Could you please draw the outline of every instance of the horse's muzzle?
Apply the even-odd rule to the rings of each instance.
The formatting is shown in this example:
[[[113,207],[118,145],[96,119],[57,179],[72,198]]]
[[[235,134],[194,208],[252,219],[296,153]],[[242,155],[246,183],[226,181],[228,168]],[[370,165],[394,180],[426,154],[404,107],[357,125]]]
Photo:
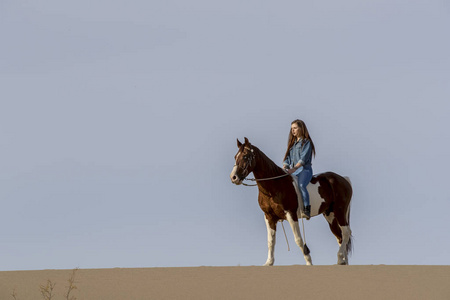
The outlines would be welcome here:
[[[236,184],[237,185],[243,184],[242,183],[243,180],[241,179],[236,175],[235,175],[231,177],[230,175],[232,183]]]
[[[237,185],[240,185],[242,183],[243,179],[240,178],[237,174],[237,168],[235,165],[230,175],[231,182]]]

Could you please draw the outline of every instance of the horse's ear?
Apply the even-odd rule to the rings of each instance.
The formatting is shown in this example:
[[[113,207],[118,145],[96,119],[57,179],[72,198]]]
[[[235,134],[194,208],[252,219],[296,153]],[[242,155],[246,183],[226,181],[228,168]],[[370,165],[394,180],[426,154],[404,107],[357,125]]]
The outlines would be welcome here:
[[[245,145],[251,146],[251,145],[248,139],[246,137],[244,138],[245,140]]]
[[[239,140],[238,138],[237,141],[237,145],[239,149],[242,145],[242,144]]]

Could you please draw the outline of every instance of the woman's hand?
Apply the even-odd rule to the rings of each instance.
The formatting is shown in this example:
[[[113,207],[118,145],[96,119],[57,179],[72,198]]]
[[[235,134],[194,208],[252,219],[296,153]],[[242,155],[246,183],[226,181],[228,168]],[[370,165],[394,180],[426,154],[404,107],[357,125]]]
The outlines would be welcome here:
[[[286,171],[290,174],[292,174],[297,170],[294,168],[290,169],[289,169]]]

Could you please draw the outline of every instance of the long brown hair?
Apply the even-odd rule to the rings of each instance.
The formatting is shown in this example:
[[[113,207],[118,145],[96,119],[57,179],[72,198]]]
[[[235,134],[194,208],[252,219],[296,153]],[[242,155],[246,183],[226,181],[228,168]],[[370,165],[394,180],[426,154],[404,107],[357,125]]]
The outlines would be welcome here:
[[[312,149],[312,152],[315,158],[316,153],[314,144],[310,136],[307,128],[305,123],[301,120],[297,119],[292,122],[291,125],[292,127],[292,124],[296,123],[300,130],[300,135],[303,140],[303,144],[304,143],[308,140],[310,141]],[[283,160],[285,160],[289,154],[289,152],[292,147],[296,141],[296,137],[292,135],[292,131],[290,128],[287,149]]]

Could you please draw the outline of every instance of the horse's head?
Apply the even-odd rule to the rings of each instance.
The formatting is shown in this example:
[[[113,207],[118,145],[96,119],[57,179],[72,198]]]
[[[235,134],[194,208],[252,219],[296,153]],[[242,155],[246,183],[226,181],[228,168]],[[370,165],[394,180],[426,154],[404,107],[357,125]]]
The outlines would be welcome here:
[[[235,164],[231,173],[230,176],[232,183],[238,185],[242,184],[242,182],[248,175],[248,174],[252,172],[255,166],[255,156],[254,151],[252,146],[246,137],[243,145],[238,139],[237,141],[237,145],[239,149],[235,157]]]

